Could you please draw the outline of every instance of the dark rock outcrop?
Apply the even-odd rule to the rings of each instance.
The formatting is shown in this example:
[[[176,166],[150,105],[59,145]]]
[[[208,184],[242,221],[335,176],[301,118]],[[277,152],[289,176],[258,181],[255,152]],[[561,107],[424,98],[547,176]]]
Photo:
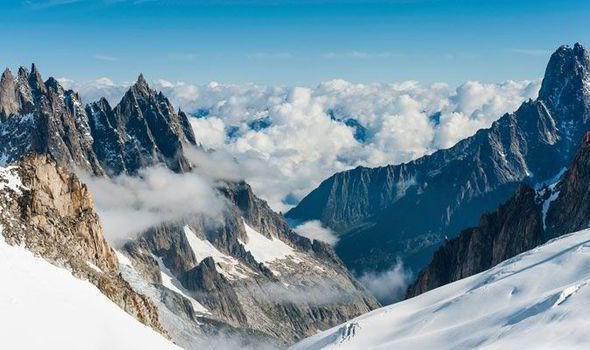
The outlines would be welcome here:
[[[246,325],[247,321],[246,317],[239,302],[238,297],[231,285],[216,269],[215,261],[211,257],[207,257],[196,266],[180,275],[179,280],[187,289],[191,291],[194,298],[211,310],[217,310],[224,315],[229,320],[234,322],[238,325]]]
[[[177,172],[187,171],[190,167],[183,153],[183,144],[196,144],[194,134],[186,117],[183,113],[177,114],[169,101],[162,93],[158,93],[150,88],[142,75],[140,75],[136,84],[129,89],[119,104],[114,108],[113,112],[116,118],[112,126],[118,131],[126,173],[135,174],[139,169],[160,163],[164,163],[169,168]]]
[[[590,133],[587,133],[584,137],[577,153],[571,166],[554,189],[557,194],[557,198],[551,202],[547,212],[545,220],[546,224],[546,234],[547,238],[553,238],[568,233],[590,227]]]
[[[554,183],[543,186],[536,191],[526,186],[521,187],[511,199],[492,214],[482,215],[480,226],[462,231],[458,237],[446,242],[434,255],[432,262],[420,272],[415,282],[407,291],[407,297],[412,297],[438,287],[478,273],[488,269],[505,260],[533,248],[550,239],[569,233],[588,228],[590,224],[590,132],[582,138],[582,141],[569,169]]]
[[[525,102],[516,112],[504,115],[491,126],[449,148],[404,164],[373,168],[361,167],[336,174],[326,180],[285,215],[292,220],[304,221],[316,219],[343,235],[336,250],[347,266],[358,271],[369,269],[383,269],[395,264],[398,257],[415,270],[419,270],[430,261],[433,253],[446,236],[453,237],[464,228],[476,225],[481,213],[492,211],[512,195],[520,183],[536,184],[552,178],[570,163],[578,142],[584,133],[590,129],[590,92],[586,87],[589,80],[590,59],[583,46],[576,44],[573,48],[565,46],[559,48],[550,58],[538,100]]]

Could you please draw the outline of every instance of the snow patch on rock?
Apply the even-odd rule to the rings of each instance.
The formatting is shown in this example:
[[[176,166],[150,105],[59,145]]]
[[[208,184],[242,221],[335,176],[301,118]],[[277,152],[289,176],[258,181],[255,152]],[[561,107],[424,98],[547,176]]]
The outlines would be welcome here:
[[[212,257],[216,264],[218,271],[231,280],[237,278],[245,278],[249,277],[245,273],[245,267],[236,259],[219,251],[219,250],[208,241],[200,238],[194,233],[188,225],[184,226],[184,233],[198,264],[207,257]]]
[[[248,239],[248,243],[240,242],[247,251],[251,253],[255,260],[261,263],[268,263],[277,260],[286,258],[295,255],[293,248],[277,238],[268,238],[257,231],[244,222],[244,225]]]

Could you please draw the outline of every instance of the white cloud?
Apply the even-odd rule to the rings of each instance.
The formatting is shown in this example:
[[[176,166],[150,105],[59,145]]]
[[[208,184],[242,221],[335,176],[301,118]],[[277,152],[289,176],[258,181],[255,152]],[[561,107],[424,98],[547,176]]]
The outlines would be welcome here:
[[[106,238],[113,244],[117,245],[150,228],[163,222],[181,219],[188,215],[198,214],[203,215],[213,223],[220,219],[225,206],[225,201],[217,192],[211,178],[195,173],[177,174],[163,167],[146,168],[141,172],[140,177],[133,177],[122,175],[114,178],[92,177],[85,174],[79,174],[83,182],[87,184],[95,202],[97,210],[103,224]]]
[[[381,272],[368,272],[363,274],[359,279],[360,283],[376,297],[384,306],[395,302],[401,300],[404,296],[408,286],[412,279],[411,273],[405,269],[401,260],[398,260],[395,266],[394,266],[389,270]]]
[[[190,122],[191,124],[198,142],[205,145],[209,148],[218,149],[223,149],[225,144],[226,136],[225,123],[219,118],[214,117],[203,119],[191,118]]]
[[[298,87],[265,86],[252,84],[234,85],[214,82],[204,85],[159,80],[151,85],[169,97],[172,103],[186,111],[207,110],[206,116],[190,119],[198,141],[205,147],[224,151],[234,159],[240,175],[252,185],[256,193],[266,200],[276,211],[285,211],[333,173],[359,166],[380,166],[408,161],[442,148],[449,148],[458,141],[475,133],[478,129],[488,127],[505,113],[515,110],[524,100],[536,97],[540,86],[540,80],[489,84],[469,81],[454,89],[444,83],[424,84],[414,81],[387,83],[357,84],[338,79],[321,83],[314,88]],[[64,80],[66,86],[79,90],[85,101],[96,100],[103,94],[115,105],[130,84],[124,83],[109,85],[105,79],[80,84]],[[353,118],[364,127],[365,141],[355,138],[355,129],[340,121],[332,120],[329,110],[339,119]],[[265,128],[252,129],[248,124],[268,120],[272,123]]]
[[[294,230],[296,232],[300,235],[309,238],[309,239],[322,241],[331,245],[333,245],[338,241],[338,237],[334,233],[332,230],[322,225],[322,223],[318,220],[312,220],[301,224],[295,227]]]

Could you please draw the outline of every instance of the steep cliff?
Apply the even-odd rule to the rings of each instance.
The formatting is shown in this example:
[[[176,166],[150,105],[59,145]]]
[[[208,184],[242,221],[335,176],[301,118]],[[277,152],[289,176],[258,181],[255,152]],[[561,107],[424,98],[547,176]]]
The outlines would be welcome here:
[[[538,187],[537,191],[525,186],[521,187],[514,196],[493,213],[482,215],[480,226],[463,230],[457,237],[447,242],[435,252],[432,262],[421,271],[413,285],[407,290],[407,297],[412,297],[430,290],[486,270],[507,259],[531,249],[548,240],[565,234],[588,228],[590,220],[590,133],[587,133],[582,139],[578,150],[568,170],[553,183]]]
[[[590,133],[587,133],[584,137],[578,152],[575,157],[571,167],[567,171],[557,186],[554,187],[553,191],[556,198],[549,204],[545,219],[546,227],[546,235],[550,238],[556,237],[567,233],[586,228],[590,226]]]
[[[541,206],[536,200],[536,193],[532,188],[524,186],[519,188],[514,196],[500,207],[496,212],[483,215],[479,226],[463,230],[457,237],[446,242],[435,252],[432,262],[418,274],[417,278],[413,285],[409,287],[406,297],[410,298],[430,290],[486,270],[505,260],[535,247],[543,242],[543,227],[541,213]]]

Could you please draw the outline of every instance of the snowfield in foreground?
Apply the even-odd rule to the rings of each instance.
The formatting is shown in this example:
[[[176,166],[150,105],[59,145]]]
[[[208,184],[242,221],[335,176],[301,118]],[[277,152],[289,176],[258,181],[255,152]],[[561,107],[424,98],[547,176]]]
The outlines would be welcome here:
[[[504,262],[487,271],[434,290],[409,300],[373,311],[332,329],[317,334],[293,346],[291,350],[314,349],[421,349],[590,349],[590,230],[583,230],[560,238]]]
[[[0,230],[0,349],[91,349],[179,349],[175,345],[122,310],[88,282],[73,277],[69,271],[55,266],[21,247],[14,247],[7,244]]]

